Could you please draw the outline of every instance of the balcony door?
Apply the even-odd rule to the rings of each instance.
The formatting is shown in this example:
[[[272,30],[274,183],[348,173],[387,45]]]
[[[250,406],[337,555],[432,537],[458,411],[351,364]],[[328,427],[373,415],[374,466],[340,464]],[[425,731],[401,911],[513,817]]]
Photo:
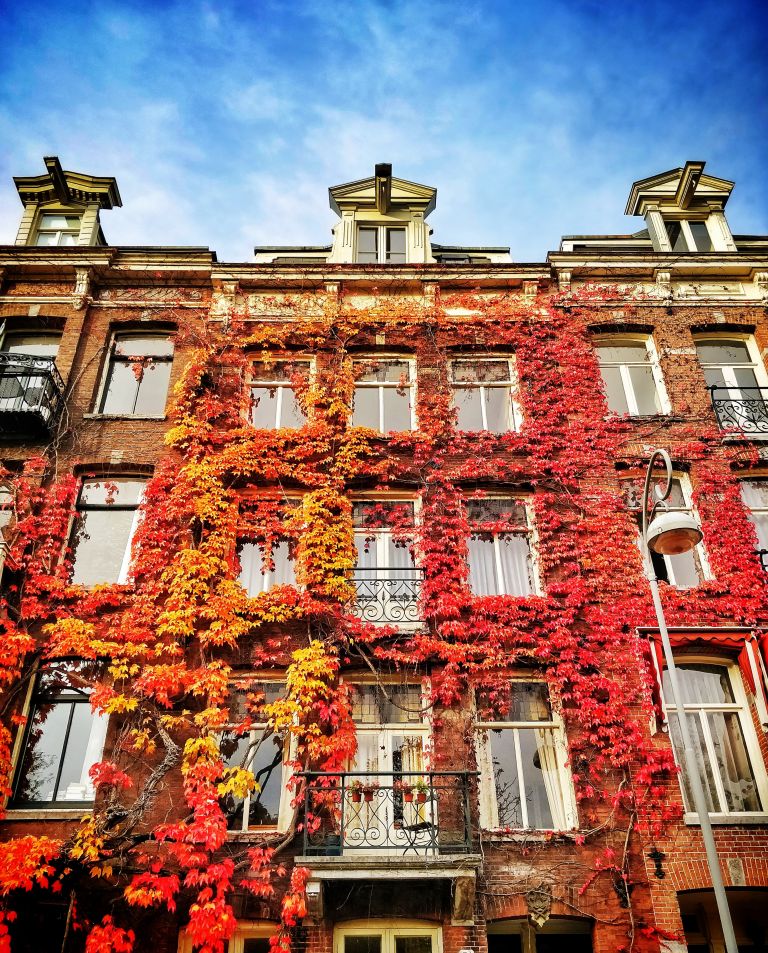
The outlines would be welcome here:
[[[385,624],[418,623],[418,599],[421,575],[414,563],[413,552],[414,501],[386,499],[355,502],[353,509],[354,535],[357,559],[354,575],[356,594],[355,606],[357,614],[366,621]]]
[[[421,685],[363,685],[359,684],[354,687],[353,717],[357,725],[358,749],[347,780],[344,811],[343,850],[345,854],[366,853],[422,854],[436,846],[436,834],[434,793],[424,772],[429,738],[429,726],[424,722],[422,711]]]
[[[711,389],[713,405],[721,427],[725,429],[738,429],[748,434],[768,433],[768,409],[764,400],[768,394],[765,371],[759,359],[753,352],[754,343],[747,338],[741,340],[735,339],[716,338],[696,340],[697,353],[707,384]]]
[[[415,922],[410,924],[406,921],[383,921],[369,920],[360,925],[352,923],[336,929],[334,939],[334,953],[441,953],[441,937],[439,928]]]

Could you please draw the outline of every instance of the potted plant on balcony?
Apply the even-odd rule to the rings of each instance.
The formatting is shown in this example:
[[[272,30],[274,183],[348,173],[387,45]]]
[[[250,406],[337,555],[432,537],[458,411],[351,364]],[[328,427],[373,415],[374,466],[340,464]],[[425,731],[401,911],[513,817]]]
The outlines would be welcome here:
[[[404,802],[411,803],[414,797],[412,785],[402,780],[396,780],[393,785],[393,789],[396,793],[401,794]]]
[[[414,786],[416,793],[416,798],[417,802],[422,804],[427,801],[429,792],[429,786],[421,777]]]
[[[356,803],[360,803],[362,799],[363,786],[360,780],[355,780],[349,787],[352,802]]]
[[[362,789],[364,800],[369,803],[373,800],[375,792],[379,787],[379,783],[375,781],[371,782],[367,782],[363,785]]]

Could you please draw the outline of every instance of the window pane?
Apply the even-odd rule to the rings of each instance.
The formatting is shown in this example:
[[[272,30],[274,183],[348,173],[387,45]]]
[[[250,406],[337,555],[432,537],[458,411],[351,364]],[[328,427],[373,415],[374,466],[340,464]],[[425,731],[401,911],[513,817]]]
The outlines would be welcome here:
[[[600,345],[597,350],[600,364],[631,364],[635,363],[644,364],[649,364],[649,355],[646,346],[642,344],[630,344],[626,345]]]
[[[474,536],[469,539],[468,544],[469,585],[473,595],[482,596],[496,595],[500,593],[500,589],[496,565],[495,554],[493,539],[484,539]]]
[[[352,719],[359,724],[382,725],[388,724],[421,723],[422,702],[420,685],[387,684],[386,686],[357,684],[353,687],[352,706]]]
[[[527,527],[528,523],[524,500],[509,498],[492,498],[472,499],[466,502],[468,520],[475,525],[503,523],[507,527]]]
[[[737,713],[717,713],[707,714],[719,773],[723,784],[728,810],[738,812],[759,811],[761,807],[753,772],[748,755]]]
[[[269,938],[265,937],[250,937],[243,940],[243,953],[269,953],[271,948]]]
[[[130,532],[134,516],[134,510],[84,510],[76,523],[76,529],[72,544],[74,552],[74,563],[71,583],[89,586],[104,583],[116,583],[118,579],[130,538]]]
[[[395,953],[431,953],[432,945],[432,941],[430,936],[420,936],[416,937],[400,936],[395,936]]]
[[[509,360],[505,359],[489,360],[477,359],[479,360],[465,360],[452,362],[451,368],[453,381],[458,382],[488,383],[497,382],[510,382]]]
[[[94,791],[88,772],[92,765],[100,760],[107,728],[107,716],[92,713],[89,702],[73,705],[74,709],[58,788],[57,800],[93,800]]]
[[[248,542],[241,544],[238,555],[241,567],[239,580],[251,597],[266,591],[274,585],[296,585],[295,565],[291,555],[289,543],[285,540],[277,540],[272,547],[272,560],[275,568],[271,571],[265,563],[265,550],[260,544]]]
[[[667,221],[665,224],[670,243],[674,252],[683,252],[688,250],[680,222],[674,221]]]
[[[508,387],[487,387],[485,391],[487,430],[493,433],[503,433],[509,430],[511,395]]]
[[[453,388],[453,404],[457,411],[457,428],[462,431],[481,431],[483,427],[481,404],[481,392],[479,388]]]
[[[736,383],[738,387],[748,389],[744,397],[751,398],[755,398],[760,396],[758,392],[754,390],[750,391],[749,388],[756,388],[758,385],[757,379],[753,369],[750,367],[738,367],[733,370]]]
[[[600,369],[605,389],[608,406],[610,410],[616,413],[623,414],[629,413],[629,406],[626,399],[625,392],[620,370],[618,367],[601,365]]]
[[[362,382],[381,383],[395,383],[407,387],[410,380],[410,364],[405,361],[364,360],[355,362],[356,366],[363,365],[365,370],[357,379]]]
[[[292,428],[297,429],[306,425],[307,419],[300,405],[293,388],[286,386],[283,390],[283,397],[281,413],[280,426],[284,428]]]
[[[260,742],[249,766],[260,789],[250,795],[248,826],[277,826],[282,789],[282,776],[283,744],[278,736],[274,735]]]
[[[171,372],[171,361],[164,361],[143,366],[141,377],[138,383],[138,392],[133,413],[139,415],[150,415],[159,416],[164,414]]]
[[[108,372],[108,377],[100,413],[109,414],[133,414],[139,387],[139,381],[131,364],[127,362],[112,360]]]
[[[551,721],[552,717],[548,689],[545,683],[539,682],[514,682],[510,685],[509,702],[509,709],[502,720],[513,721]]]
[[[381,934],[371,934],[373,935],[363,936],[349,935],[344,937],[344,945],[345,953],[381,953]]]
[[[490,740],[492,765],[499,827],[519,828],[523,826],[520,789],[517,771],[513,730],[490,730],[488,734]]]
[[[537,829],[553,829],[562,825],[555,825],[549,797],[556,803],[561,801],[559,774],[551,732],[547,730],[518,730],[528,818],[528,826]]]
[[[386,231],[387,242],[386,261],[392,263],[405,263],[406,259],[406,229],[390,228]]]
[[[41,216],[40,223],[41,228],[58,230],[79,228],[80,220],[78,216],[67,216],[63,214],[53,214],[49,213]]]
[[[411,413],[410,388],[406,389],[405,393],[399,393],[396,389],[386,388],[383,393],[384,415],[383,432],[398,431],[411,430]]]
[[[374,228],[358,228],[358,239],[357,260],[361,263],[376,263],[378,260],[378,229]]]
[[[497,536],[497,543],[503,576],[503,590],[507,595],[518,596],[530,596],[533,590],[531,576],[530,548],[527,536],[505,535]]]
[[[87,480],[83,482],[79,499],[79,506],[94,506],[135,507],[139,502],[147,481],[120,477],[105,477],[98,480]]]
[[[58,233],[54,232],[50,232],[46,233],[40,232],[37,236],[36,242],[37,246],[53,246],[58,245],[59,241]]]
[[[746,364],[753,364],[747,345],[741,341],[732,341],[719,343],[697,343],[696,347],[699,359],[703,363],[708,363],[725,365]]]
[[[35,801],[50,801],[54,799],[54,789],[65,741],[66,732],[73,706],[72,703],[35,705],[35,710],[30,722],[25,751],[20,767],[15,798],[16,802]]]
[[[379,430],[379,387],[356,387],[354,397],[354,404],[351,425],[371,428],[375,430]]]
[[[701,777],[708,813],[721,810],[711,767],[704,743],[703,734],[698,714],[695,714],[688,718],[688,725],[692,738],[695,759],[701,770]],[[679,766],[680,765],[684,799],[687,810],[693,811],[693,800],[684,759],[682,740],[680,735],[678,715],[670,711],[669,718],[670,733]]]
[[[661,408],[655,382],[651,368],[647,366],[632,366],[628,370],[639,414],[644,415],[656,414],[660,412]]]
[[[706,223],[702,221],[691,221],[689,224],[693,237],[696,249],[701,252],[707,252],[712,250],[712,244],[710,235]]]
[[[699,569],[696,557],[695,551],[690,551],[679,555],[664,557],[670,567],[675,587],[682,589],[693,588],[699,585],[700,579]]]
[[[171,357],[173,353],[173,344],[167,336],[151,335],[121,335],[116,339],[114,351],[115,355],[128,358],[137,357]]]
[[[277,425],[277,410],[279,387],[262,387],[256,386],[251,388],[251,423],[258,429],[274,429]]]
[[[712,704],[734,704],[735,701],[727,669],[722,666],[699,663],[688,663],[677,667],[679,683],[685,705]],[[663,681],[664,691],[671,699],[671,688],[669,684],[667,670],[663,674]]]
[[[38,357],[55,358],[59,349],[60,335],[56,334],[51,335],[43,334],[9,334],[4,338],[2,350],[7,353],[32,355]]]

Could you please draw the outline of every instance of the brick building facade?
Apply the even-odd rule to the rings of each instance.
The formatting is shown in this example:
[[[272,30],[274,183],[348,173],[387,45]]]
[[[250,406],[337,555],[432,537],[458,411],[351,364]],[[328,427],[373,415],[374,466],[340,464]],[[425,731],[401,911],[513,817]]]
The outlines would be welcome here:
[[[671,760],[677,717],[665,690],[657,631],[637,544],[638,484],[653,448],[668,448],[676,468],[669,506],[698,514],[705,539],[691,554],[659,558],[655,566],[684,684],[740,949],[763,950],[768,926],[768,710],[766,698],[768,471],[765,467],[768,238],[732,235],[724,210],[733,185],[694,163],[633,184],[626,211],[647,224],[632,236],[566,236],[545,263],[516,264],[507,249],[438,245],[427,224],[437,193],[377,165],[374,176],[329,190],[338,222],[329,247],[257,247],[255,263],[221,263],[205,248],[117,248],[106,244],[99,216],[121,202],[115,180],[67,172],[51,157],[45,175],[15,180],[24,208],[17,244],[0,249],[0,432],[3,612],[7,630],[34,640],[7,662],[3,706],[11,764],[2,839],[56,839],[46,884],[3,881],[13,950],[81,950],[104,916],[135,933],[135,950],[192,950],[186,924],[200,906],[236,919],[228,953],[260,953],[278,932],[309,953],[452,953],[723,949],[699,829]],[[214,869],[227,901],[217,908],[193,876],[166,901],[125,897],[145,871],[169,877]],[[211,846],[201,833],[206,810],[223,819],[227,834]],[[252,848],[276,847],[269,891]],[[98,762],[124,771],[133,783],[98,780]],[[186,836],[200,856],[164,850]],[[192,792],[189,780],[202,763],[213,771]],[[92,855],[78,851],[87,819]],[[236,785],[235,767],[250,773],[247,791]],[[306,886],[288,887],[295,869],[305,870]],[[92,712],[89,696],[109,684]],[[284,905],[300,894],[297,917]]]

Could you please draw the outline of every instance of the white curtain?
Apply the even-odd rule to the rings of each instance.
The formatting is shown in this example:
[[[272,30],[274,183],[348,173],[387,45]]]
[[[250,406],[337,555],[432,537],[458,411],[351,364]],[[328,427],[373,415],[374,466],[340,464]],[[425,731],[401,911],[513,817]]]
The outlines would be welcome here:
[[[543,781],[555,830],[566,830],[569,825],[566,815],[560,779],[560,773],[555,739],[553,729],[534,729]]]
[[[294,563],[290,557],[288,541],[283,540],[275,543],[272,550],[272,558],[275,567],[272,572],[265,568],[265,553],[262,545],[255,543],[243,543],[239,552],[241,568],[239,580],[251,597],[269,589],[272,585],[296,585],[296,580]]]
[[[482,596],[505,594],[516,596],[527,596],[532,594],[533,590],[531,578],[531,556],[528,538],[523,535],[504,534],[489,539],[471,536],[468,543],[469,575],[470,588],[475,595]],[[499,568],[502,574],[499,578]]]
[[[532,592],[531,577],[530,550],[528,537],[518,535],[505,535],[497,538],[497,542],[504,579],[504,590],[506,594],[517,596],[529,596]]]
[[[496,595],[499,591],[493,540],[471,536],[468,543],[469,580],[470,588],[475,595],[479,596]]]

